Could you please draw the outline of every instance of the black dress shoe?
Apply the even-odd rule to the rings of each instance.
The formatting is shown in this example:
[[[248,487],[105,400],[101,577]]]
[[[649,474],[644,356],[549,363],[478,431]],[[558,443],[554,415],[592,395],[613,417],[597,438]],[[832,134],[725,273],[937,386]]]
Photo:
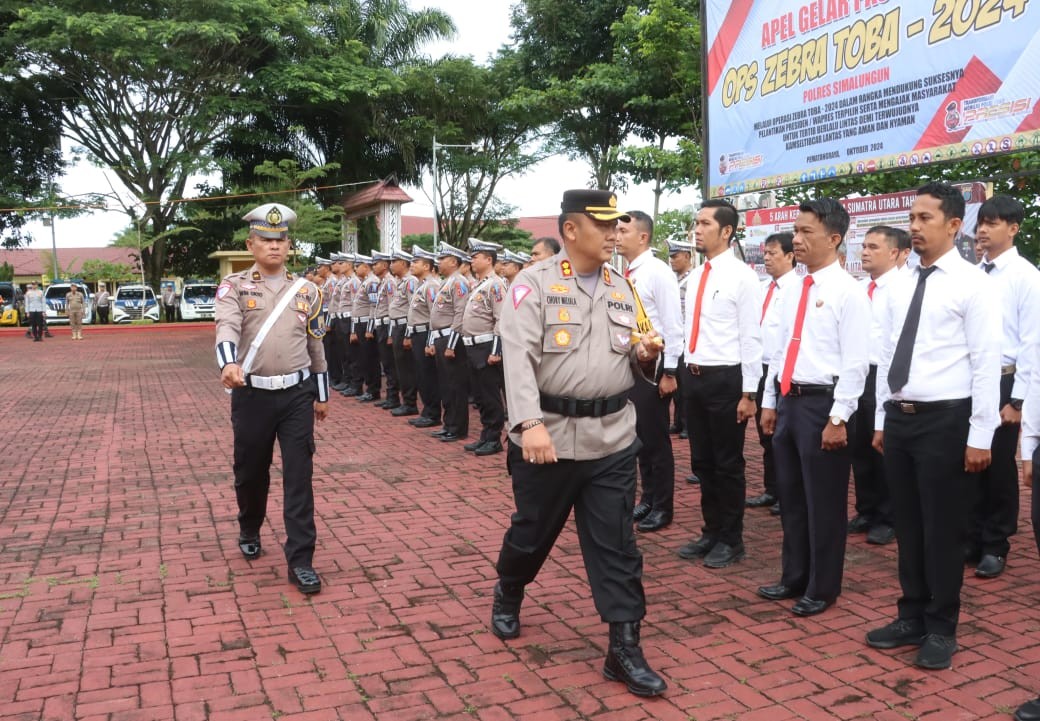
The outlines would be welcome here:
[[[373,403],[373,407],[382,408],[386,408],[391,402],[388,398],[378,402]]]
[[[371,402],[378,399],[378,396],[366,392],[357,396],[356,399],[358,402],[365,403]]]
[[[762,586],[757,589],[758,595],[763,598],[776,601],[799,597],[802,593],[792,588],[782,584],[775,584],[777,585]]]
[[[400,402],[392,401],[388,400],[380,407],[391,412],[401,407]]]
[[[339,392],[345,397],[355,397],[361,394],[361,390],[355,387],[349,387]]]
[[[651,532],[665,528],[671,524],[673,519],[673,514],[669,511],[654,509],[641,521],[636,525],[636,529],[641,532]]]
[[[696,485],[700,484],[701,482],[699,478],[696,474],[687,475],[685,479],[688,483]]]
[[[439,439],[442,442],[455,442],[459,440],[463,439],[467,436],[461,435],[453,432],[449,432],[440,436]]]
[[[920,646],[923,642],[925,635],[925,630],[923,622],[919,620],[898,619],[883,627],[871,631],[866,634],[866,644],[874,648],[883,649],[891,649],[906,646]]]
[[[848,534],[852,534],[865,533],[870,529],[871,523],[869,519],[861,515],[857,514],[848,522]]]
[[[519,614],[524,596],[523,587],[504,586],[499,581],[494,588],[493,603],[491,621],[491,629],[493,634],[500,639],[510,639],[517,638],[520,634],[520,627]]]
[[[1016,711],[1013,717],[1016,721],[1040,721],[1040,698],[1026,702],[1020,706]]]
[[[692,540],[680,548],[677,553],[683,559],[690,560],[704,557],[713,549],[716,544],[716,539],[705,536],[703,536],[698,539]]]
[[[294,585],[303,593],[308,595],[320,592],[322,583],[319,576],[311,566],[297,566],[289,568],[288,577],[290,582]]]
[[[341,381],[330,385],[331,389],[336,391],[341,392],[349,387],[345,382]]]
[[[417,428],[428,428],[437,426],[441,424],[440,421],[426,417],[421,417],[419,418],[408,421],[409,424]]]
[[[781,507],[779,502],[777,502],[772,506],[770,507],[769,511],[771,515],[776,516],[781,515]]]
[[[262,551],[260,538],[257,536],[244,536],[240,535],[238,539],[238,547],[245,558],[251,560],[260,556]]]
[[[717,569],[727,567],[745,558],[745,548],[743,542],[732,546],[726,543],[718,542],[705,557],[704,561],[704,565],[709,568]]]
[[[450,429],[444,428],[439,429],[439,430],[431,432],[430,436],[435,438],[439,438],[447,434],[451,433]]]
[[[463,447],[465,451],[469,452],[473,452],[477,450],[477,448],[483,444],[483,441],[479,440],[469,443],[465,444]]]
[[[975,576],[981,578],[994,578],[1000,575],[1004,571],[1006,564],[1006,557],[990,554],[985,554],[980,559],[975,570]]]
[[[419,415],[419,411],[416,406],[402,405],[391,411],[391,415],[396,417],[411,416]]]
[[[776,497],[769,493],[764,493],[760,495],[746,499],[745,504],[748,507],[755,508],[771,506],[777,501]]]
[[[949,669],[952,665],[952,656],[958,649],[955,637],[931,633],[926,635],[914,662],[916,666],[931,670]]]
[[[477,447],[477,448],[474,452],[476,456],[488,456],[502,452],[504,449],[500,441],[487,441]]]
[[[868,530],[866,539],[868,543],[876,545],[886,545],[892,543],[896,538],[894,530],[892,526],[885,524],[877,524]]]
[[[834,601],[830,600],[814,599],[807,596],[802,596],[794,605],[791,610],[796,615],[806,617],[820,614],[832,605]]]
[[[645,518],[652,510],[652,506],[644,502],[640,502],[633,508],[633,522],[637,523]]]

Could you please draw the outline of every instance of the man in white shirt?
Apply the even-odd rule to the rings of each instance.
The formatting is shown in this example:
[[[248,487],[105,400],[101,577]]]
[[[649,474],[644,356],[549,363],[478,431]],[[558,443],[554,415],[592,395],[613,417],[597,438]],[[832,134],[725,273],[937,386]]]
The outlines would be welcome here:
[[[1040,343],[1022,349],[1020,357],[1029,356],[1031,369],[1022,411],[1022,433],[1021,438],[1022,472],[1024,485],[1033,489],[1031,514],[1035,541],[1040,551],[1040,495],[1037,491],[1040,486],[1040,420]],[[1020,705],[1013,717],[1017,721],[1040,721],[1040,697]],[[1031,322],[1035,330],[1040,330],[1040,314],[1034,314]]]
[[[701,480],[702,535],[680,548],[677,554],[684,559],[703,558],[707,568],[723,568],[744,558],[743,523],[746,485],[744,447],[746,425],[756,412],[755,395],[761,373],[762,355],[760,317],[762,299],[756,272],[736,257],[730,245],[740,220],[737,210],[723,199],[706,200],[696,216],[695,247],[705,254],[706,262],[692,272],[687,288],[684,348],[683,389],[686,399],[692,470]]]
[[[676,277],[679,289],[681,318],[685,319],[686,315],[685,304],[685,293],[689,278],[693,268],[692,263],[693,244],[679,241],[668,240],[669,263]],[[680,438],[684,440],[688,438],[685,407],[682,390],[682,377],[680,373],[677,378],[679,384],[677,391],[672,395],[674,406],[674,419],[668,433],[678,434]],[[679,355],[679,367],[683,366],[683,356]]]
[[[994,578],[1003,572],[1010,547],[1009,538],[1016,533],[1019,511],[1018,470],[1016,460],[1022,406],[1030,374],[1032,357],[1022,352],[1040,340],[1037,336],[1038,326],[1030,320],[1040,312],[1040,273],[1032,263],[1020,256],[1014,242],[1024,217],[1024,208],[1018,200],[1005,195],[996,195],[983,203],[979,210],[976,236],[985,253],[979,265],[991,278],[1002,307],[1001,375],[1000,384],[1000,425],[994,433],[991,464],[980,476],[980,496],[974,510],[974,518],[965,560],[978,562],[974,574],[981,578]]]
[[[642,495],[632,514],[638,531],[646,532],[655,531],[669,526],[673,518],[675,465],[671,441],[668,431],[670,401],[677,388],[676,374],[683,338],[680,298],[676,276],[664,262],[653,256],[650,246],[653,235],[653,220],[643,211],[629,211],[627,220],[619,219],[617,252],[629,263],[624,275],[633,286],[654,328],[664,339],[663,363],[658,372],[657,387],[643,382],[635,384],[629,393],[636,410],[636,432],[642,446],[637,455],[642,485]]]
[[[879,361],[874,446],[882,453],[893,503],[901,594],[896,621],[867,633],[866,643],[874,648],[920,647],[914,664],[927,669],[949,668],[955,651],[963,571],[962,543],[970,522],[971,500],[975,497],[979,473],[990,464],[993,433],[999,423],[1000,337],[1000,305],[989,277],[959,255],[954,242],[963,221],[966,203],[958,190],[946,184],[930,183],[919,189],[910,212],[910,235],[921,263],[893,285],[883,324],[883,350]]]
[[[850,421],[856,410],[868,370],[870,311],[866,295],[842,266],[835,251],[843,241],[849,225],[849,214],[839,202],[827,197],[802,202],[794,227],[795,260],[805,264],[808,274],[780,298],[780,346],[771,358],[763,395],[762,432],[773,433],[783,532],[781,582],[757,589],[760,596],[774,600],[798,598],[791,611],[798,616],[812,616],[827,610],[841,593],[847,525],[848,482],[852,457],[847,444],[853,433]]]
[[[866,533],[868,543],[883,545],[895,540],[890,494],[884,471],[883,457],[873,446],[874,417],[876,412],[876,382],[882,342],[882,322],[891,286],[899,277],[899,257],[910,244],[909,234],[904,230],[883,225],[870,227],[864,238],[861,256],[863,270],[869,275],[860,282],[870,302],[872,319],[870,337],[870,366],[863,393],[859,401],[854,434],[850,441],[856,501],[856,516],[849,522],[848,533]]]
[[[756,395],[756,430],[763,453],[763,493],[746,499],[746,505],[753,508],[764,507],[776,507],[778,516],[779,506],[774,456],[772,445],[772,435],[764,434],[761,423],[762,400],[768,368],[768,360],[780,350],[784,339],[780,337],[780,299],[787,288],[800,281],[794,269],[796,264],[793,247],[793,234],[788,232],[770,234],[763,243],[763,256],[765,269],[770,278],[762,282],[763,300],[760,322],[762,329],[763,363],[762,374]]]

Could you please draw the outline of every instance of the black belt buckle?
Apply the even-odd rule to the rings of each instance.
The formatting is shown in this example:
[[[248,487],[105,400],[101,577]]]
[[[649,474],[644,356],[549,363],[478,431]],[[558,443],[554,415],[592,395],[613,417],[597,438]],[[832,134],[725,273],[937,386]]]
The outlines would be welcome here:
[[[702,374],[701,366],[694,364],[688,364],[688,369],[692,375],[697,376],[703,375]]]
[[[801,385],[792,382],[789,387],[789,390],[787,394],[788,397],[798,397],[802,395],[802,389]]]
[[[916,406],[913,402],[908,402],[898,401],[897,404],[901,412],[905,414],[916,414],[917,412]]]

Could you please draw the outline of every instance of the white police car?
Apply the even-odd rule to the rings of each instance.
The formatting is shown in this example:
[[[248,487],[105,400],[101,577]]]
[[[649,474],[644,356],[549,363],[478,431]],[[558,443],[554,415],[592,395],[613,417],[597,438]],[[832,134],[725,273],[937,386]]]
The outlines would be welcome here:
[[[159,304],[151,287],[138,285],[126,285],[118,288],[112,299],[112,322],[117,323],[128,323],[134,320],[144,319],[159,323],[160,315],[160,309]]]
[[[45,291],[45,301],[46,305],[45,320],[48,325],[65,324],[69,323],[69,319],[66,304],[66,296],[71,290],[73,285],[77,286],[84,296],[84,311],[83,324],[93,324],[94,309],[90,290],[85,284],[78,282],[57,282],[48,286]]]
[[[207,320],[212,320],[215,316],[215,299],[217,288],[216,283],[190,283],[184,285],[182,290],[179,309],[181,321]]]

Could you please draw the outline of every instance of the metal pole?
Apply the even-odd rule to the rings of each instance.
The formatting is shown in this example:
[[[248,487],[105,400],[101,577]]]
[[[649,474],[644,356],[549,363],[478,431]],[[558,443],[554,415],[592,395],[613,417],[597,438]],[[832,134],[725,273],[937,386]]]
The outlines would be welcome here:
[[[439,225],[438,214],[439,192],[439,184],[437,162],[437,153],[438,145],[434,134],[432,145],[432,164],[433,186],[433,219],[434,223],[433,234],[433,253],[438,253],[438,246]]]
[[[52,262],[53,266],[52,275],[52,283],[57,282],[58,278],[58,264],[56,242],[55,217],[53,210],[51,211],[51,219],[52,253]]]

